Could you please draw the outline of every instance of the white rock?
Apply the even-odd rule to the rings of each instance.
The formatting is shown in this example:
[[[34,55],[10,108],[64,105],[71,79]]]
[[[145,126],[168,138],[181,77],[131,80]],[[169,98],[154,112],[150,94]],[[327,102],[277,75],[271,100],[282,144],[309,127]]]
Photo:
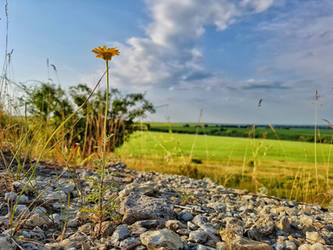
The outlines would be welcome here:
[[[8,192],[6,193],[5,194],[5,199],[8,200],[13,200],[11,201],[16,200],[17,196],[18,195],[14,192]]]
[[[309,250],[327,250],[328,248],[320,243],[316,243],[312,245],[311,246]]]
[[[26,221],[26,225],[30,227],[34,227],[38,226],[39,227],[43,225],[47,225],[51,223],[51,222],[48,217],[44,214],[43,215],[39,214],[35,213],[37,214],[34,214]]]
[[[140,235],[140,237],[142,244],[146,246],[148,249],[153,250],[160,250],[158,249],[171,250],[182,249],[183,247],[183,243],[180,237],[175,233],[167,229],[163,229],[161,230],[153,231],[149,231],[144,233]]]
[[[0,250],[12,250],[16,249],[16,248],[9,238],[5,237],[0,237]]]
[[[320,234],[317,232],[306,232],[306,240],[311,243],[313,244],[316,243],[321,243],[325,244],[325,240],[321,238]]]

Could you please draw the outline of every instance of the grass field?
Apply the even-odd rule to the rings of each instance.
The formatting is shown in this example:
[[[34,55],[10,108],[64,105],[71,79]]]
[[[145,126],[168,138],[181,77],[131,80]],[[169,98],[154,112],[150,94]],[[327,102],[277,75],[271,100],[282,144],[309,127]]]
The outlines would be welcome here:
[[[182,123],[171,123],[153,122],[148,125],[150,131],[159,132],[167,132],[170,130],[175,133],[192,134],[203,134],[220,136],[241,137],[248,138],[252,131],[252,125],[237,125],[215,124]],[[314,129],[310,126],[282,126],[274,126],[276,127],[264,126],[255,127],[255,134],[250,135],[257,138],[265,137],[268,139],[289,140],[307,142],[314,142]],[[328,126],[322,126],[317,131],[316,138],[317,142],[332,143],[333,129]]]
[[[130,138],[116,153],[131,168],[139,170],[147,170],[188,175],[196,178],[209,177],[215,181],[228,187],[245,188],[254,191],[266,192],[272,195],[299,200],[326,204],[332,199],[333,171],[333,157],[331,157],[333,146],[328,144],[317,144],[315,149],[315,143],[310,143],[276,140],[239,138],[165,133],[153,132],[136,132]]]

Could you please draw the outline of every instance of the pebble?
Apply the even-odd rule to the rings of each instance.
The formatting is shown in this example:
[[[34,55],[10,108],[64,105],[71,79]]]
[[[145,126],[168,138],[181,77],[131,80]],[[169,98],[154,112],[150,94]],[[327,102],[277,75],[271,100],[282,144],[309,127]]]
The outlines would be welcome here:
[[[119,225],[116,229],[112,235],[111,239],[114,244],[118,243],[118,242],[123,240],[130,236],[130,232],[128,226],[128,225],[124,224],[126,225]]]
[[[319,206],[280,199],[263,195],[254,195],[245,190],[232,189],[217,185],[209,179],[196,180],[181,176],[128,170],[122,162],[109,166],[105,181],[109,184],[117,183],[117,187],[106,190],[105,198],[116,197],[115,209],[109,218],[102,223],[101,238],[95,237],[100,230],[95,215],[81,210],[86,202],[79,196],[80,192],[87,194],[92,191],[92,182],[83,177],[97,176],[95,172],[80,168],[69,174],[61,175],[62,171],[48,169],[42,165],[38,166],[36,179],[32,180],[25,193],[21,196],[16,208],[14,222],[20,212],[29,211],[17,233],[17,243],[24,249],[84,249],[134,249],[138,250],[149,249],[199,249],[204,250],[216,249],[223,250],[230,249],[297,250],[324,250],[333,248],[333,213]],[[12,232],[8,227],[9,220],[7,202],[0,202],[0,249],[16,249],[9,237]],[[14,182],[14,191],[0,194],[3,200],[16,201],[27,179]],[[38,198],[42,203],[27,206],[26,202],[33,201],[37,198],[36,190],[43,190],[42,196]],[[80,190],[72,180],[74,175],[80,182]],[[60,240],[65,220],[67,222],[63,240]],[[188,197],[185,203],[181,200],[183,196]],[[70,197],[70,206],[66,204]],[[21,236],[28,241],[20,239]]]
[[[13,243],[10,238],[6,237],[0,237],[0,250],[15,250],[16,248],[14,244]]]
[[[161,229],[163,230],[153,231],[149,231],[144,233],[140,235],[140,237],[142,244],[146,246],[149,249],[160,249],[171,250],[182,249],[183,247],[183,243],[180,237],[175,233],[167,229]]]
[[[193,216],[190,212],[186,211],[182,211],[179,216],[180,216],[180,219],[185,222],[190,221],[193,219]]]
[[[197,243],[203,243],[207,242],[208,238],[208,236],[207,232],[200,230],[196,230],[198,231],[194,231],[190,232],[189,237],[189,241]]]

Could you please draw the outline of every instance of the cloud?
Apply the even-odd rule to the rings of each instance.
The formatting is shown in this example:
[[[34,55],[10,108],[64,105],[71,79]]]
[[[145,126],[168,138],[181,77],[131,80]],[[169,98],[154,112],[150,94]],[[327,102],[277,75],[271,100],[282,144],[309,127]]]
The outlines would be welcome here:
[[[193,88],[198,88],[211,89],[214,85],[212,81],[218,78],[215,72],[205,69],[203,61],[203,56],[198,48],[198,40],[205,32],[206,26],[215,26],[218,31],[224,30],[234,23],[242,16],[257,13],[264,11],[273,5],[273,0],[257,0],[253,1],[243,0],[238,2],[230,0],[208,0],[204,1],[200,0],[170,0],[166,1],[162,0],[146,0],[145,3],[152,21],[145,27],[145,37],[133,37],[127,40],[126,43],[111,43],[120,48],[121,55],[113,61],[113,78],[114,84],[118,87],[124,86],[139,90],[147,90],[155,87],[180,88],[186,89]],[[204,87],[201,81],[205,81],[208,85]]]
[[[311,123],[313,116],[308,114],[313,110],[313,103],[314,90],[318,88],[321,96],[321,102],[328,104],[330,96],[327,90],[328,83],[332,83],[333,47],[333,29],[329,24],[333,22],[333,4],[330,0],[260,1],[251,0],[231,1],[205,1],[205,6],[201,6],[203,1],[175,1],[150,0],[146,1],[152,21],[146,28],[146,36],[142,38],[132,38],[137,43],[128,43],[124,45],[128,49],[133,51],[132,58],[120,63],[128,68],[119,79],[128,76],[132,86],[144,86],[162,90],[153,96],[153,100],[160,100],[162,96],[172,96],[169,110],[174,112],[171,117],[178,121],[193,120],[193,115],[203,107],[212,121],[251,121],[293,123]],[[239,76],[232,75],[227,78],[223,73],[223,67],[218,73],[205,68],[204,63],[206,59],[199,49],[198,42],[208,26],[215,26],[218,32],[227,29],[243,17],[264,11],[276,4],[279,6],[263,19],[260,19],[258,28],[255,33],[248,36],[265,38],[256,42],[256,57],[251,59],[246,63],[257,66],[258,71],[245,75],[241,71]],[[130,68],[136,67],[140,61],[142,55],[144,64],[140,66],[141,81],[131,82],[133,75]],[[265,104],[259,114],[257,106],[258,98],[264,98]],[[200,96],[205,102],[192,102],[194,96]],[[247,77],[253,79],[246,82],[238,78]],[[325,110],[321,113],[327,118],[330,111]],[[149,76],[156,81],[150,81],[142,76]],[[140,43],[143,39],[146,44],[142,49]],[[187,112],[180,112],[180,107]],[[170,91],[165,94],[162,89]],[[261,31],[264,36],[258,36]],[[155,54],[149,54],[151,49]],[[143,57],[148,53],[150,57]]]
[[[276,52],[270,60],[272,62],[267,64],[267,68],[273,69],[272,72],[282,72],[287,73],[290,77],[301,78],[309,78],[318,80],[318,85],[321,82],[332,80],[333,76],[332,66],[333,64],[333,26],[328,24],[333,23],[333,1],[324,0],[320,1],[296,1],[297,5],[286,15],[285,13],[280,14],[273,22],[262,24],[259,28],[273,37],[265,43],[263,49],[271,50]]]
[[[247,90],[253,90],[260,89],[267,90],[271,89],[282,90],[290,89],[291,88],[290,86],[286,86],[281,82],[273,82],[263,81],[259,82],[253,81],[253,79],[247,83],[247,84],[241,87],[242,89]]]
[[[266,10],[273,5],[274,1],[275,0],[260,1],[262,0],[243,0],[241,4],[241,5],[246,6],[252,7],[254,12],[257,13],[262,12]]]

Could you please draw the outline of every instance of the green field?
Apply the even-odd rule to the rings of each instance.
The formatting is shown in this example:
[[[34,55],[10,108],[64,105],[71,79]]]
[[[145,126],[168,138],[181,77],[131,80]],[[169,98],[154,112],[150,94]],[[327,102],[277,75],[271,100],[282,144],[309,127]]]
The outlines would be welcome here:
[[[281,126],[258,126],[253,130],[252,125],[232,125],[220,124],[176,123],[164,123],[155,122],[151,123],[147,123],[146,126],[149,131],[160,132],[166,132],[171,131],[175,133],[192,134],[202,134],[219,136],[242,137],[249,138],[249,137],[273,139],[298,141],[307,142],[314,142],[314,128],[310,126]],[[317,130],[316,137],[317,142],[332,143],[333,129],[328,126],[320,126],[320,129]]]
[[[293,199],[324,203],[331,199],[330,188],[333,184],[333,159],[332,154],[333,146],[329,144],[310,143],[278,140],[239,138],[224,137],[152,132],[135,132],[123,146],[116,151],[117,155],[128,164],[130,168],[188,175],[193,177],[200,178],[207,176],[221,184],[231,187],[246,188],[251,191],[266,190],[270,194]]]

